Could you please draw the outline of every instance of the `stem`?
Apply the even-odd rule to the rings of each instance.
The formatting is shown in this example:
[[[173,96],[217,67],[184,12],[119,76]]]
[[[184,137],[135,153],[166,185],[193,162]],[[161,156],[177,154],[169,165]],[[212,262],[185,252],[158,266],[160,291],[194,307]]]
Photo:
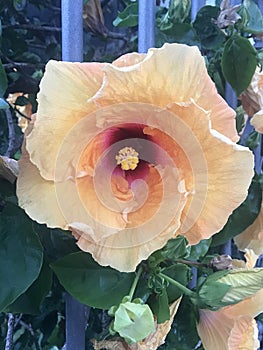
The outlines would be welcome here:
[[[8,326],[6,340],[5,350],[12,350],[13,346],[13,342],[14,326],[15,318],[13,314],[11,313],[9,313],[8,316]]]
[[[209,267],[208,264],[206,264],[194,261],[190,261],[182,259],[178,259],[177,261],[176,259],[176,263],[180,263],[194,267],[196,266],[197,267],[204,267],[208,268]]]
[[[8,125],[9,140],[8,144],[8,148],[5,154],[7,157],[11,157],[14,154],[16,137],[15,132],[14,124],[11,112],[9,109],[6,109],[5,112]]]
[[[134,293],[140,277],[143,270],[142,267],[140,267],[137,273],[132,285],[128,296],[129,296],[130,300],[132,300]]]
[[[178,282],[166,275],[162,273],[159,273],[160,278],[161,277],[178,288],[185,294],[191,297],[194,297],[195,295],[195,293],[191,291],[191,290],[186,287],[182,285]]]

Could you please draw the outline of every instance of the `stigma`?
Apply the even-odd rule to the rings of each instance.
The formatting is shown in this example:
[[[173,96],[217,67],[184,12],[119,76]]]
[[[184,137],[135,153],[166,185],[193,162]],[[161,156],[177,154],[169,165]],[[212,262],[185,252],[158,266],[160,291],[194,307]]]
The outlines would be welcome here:
[[[117,165],[120,165],[122,170],[135,170],[139,162],[139,157],[138,159],[139,154],[131,147],[123,147],[118,153],[115,158],[117,162]]]

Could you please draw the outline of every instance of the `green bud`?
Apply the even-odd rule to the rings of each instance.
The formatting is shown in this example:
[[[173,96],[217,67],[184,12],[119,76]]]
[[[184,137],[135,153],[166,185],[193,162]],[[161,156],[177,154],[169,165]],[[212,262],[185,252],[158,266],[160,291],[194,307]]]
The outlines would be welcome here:
[[[146,304],[143,305],[139,303],[126,302],[120,304],[116,312],[114,321],[113,326],[114,331],[118,332],[121,337],[123,337],[128,344],[135,343],[142,340],[154,331],[154,318],[150,307]]]

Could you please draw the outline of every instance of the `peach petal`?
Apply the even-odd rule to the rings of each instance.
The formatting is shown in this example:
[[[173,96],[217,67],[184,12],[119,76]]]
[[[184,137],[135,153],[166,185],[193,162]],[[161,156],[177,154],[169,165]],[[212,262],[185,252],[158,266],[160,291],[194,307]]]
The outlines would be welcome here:
[[[115,66],[118,67],[126,67],[131,66],[135,64],[137,64],[143,61],[146,56],[146,54],[134,52],[130,53],[128,53],[124,55],[121,56],[111,63]]]
[[[137,64],[127,67],[118,67],[111,65],[104,67],[105,75],[104,83],[101,88],[92,100],[97,106],[105,106],[114,103],[132,102],[130,101],[149,103],[163,107],[173,102],[186,102],[193,98],[203,109],[211,112],[212,127],[230,138],[234,141],[238,141],[235,125],[235,113],[218,94],[214,85],[207,72],[204,60],[197,47],[191,47],[180,44],[165,44],[162,48],[149,50],[144,60]]]
[[[257,329],[255,321],[252,317],[239,315],[241,316],[234,318],[229,317],[226,312],[225,314],[224,308],[218,311],[200,310],[200,319],[197,328],[200,337],[205,350],[238,350],[242,349],[247,350],[257,350],[259,345],[257,338]]]
[[[235,237],[234,240],[239,250],[251,249],[256,255],[260,255],[263,254],[263,201],[261,207],[259,214],[253,223],[245,230],[240,234]]]
[[[47,223],[48,226],[54,228],[59,227],[63,229],[67,229],[67,223],[59,207],[57,200],[55,186],[53,182],[47,181],[41,177],[37,167],[30,162],[28,153],[24,150],[21,158],[19,162],[19,176],[17,182],[17,195],[19,199],[19,206],[23,208],[29,216],[39,223],[43,224]]]
[[[104,266],[109,265],[112,267],[125,272],[134,271],[139,262],[148,258],[151,253],[158,249],[162,248],[170,238],[174,237],[180,225],[180,220],[181,212],[185,203],[185,195],[177,188],[176,184],[180,184],[179,178],[176,180],[177,175],[173,169],[167,168],[161,175],[162,180],[165,185],[163,193],[163,200],[156,214],[149,218],[147,212],[143,217],[139,216],[140,221],[129,222],[129,212],[128,215],[128,224],[126,228],[115,233],[105,236],[99,231],[98,235],[100,235],[101,239],[96,234],[91,233],[90,228],[80,223],[71,223],[70,227],[74,235],[78,240],[78,245],[82,250],[90,252],[93,255],[94,259]],[[146,208],[152,205],[146,201]],[[154,187],[151,191],[155,192]],[[157,185],[157,192],[159,191]],[[105,222],[107,217],[105,215]]]
[[[208,350],[212,349],[219,350],[240,350],[238,349],[254,350],[258,350],[258,343],[256,333],[255,321],[252,319],[263,311],[263,289],[251,296],[236,304],[224,307],[217,311],[205,310],[200,310],[200,321],[197,326],[197,329],[205,349]]]
[[[102,68],[105,64],[95,63],[76,63],[49,61],[46,67],[46,72],[40,84],[40,91],[38,95],[38,99],[39,105],[34,129],[28,137],[26,147],[30,155],[30,159],[39,169],[42,177],[51,181],[54,177],[54,169],[58,152],[64,139],[67,134],[76,123],[91,112],[91,107],[86,101],[93,96],[100,87],[102,80]],[[74,145],[72,145],[72,152],[74,152]]]
[[[163,137],[161,131],[157,129],[147,129],[145,132],[151,135],[156,143],[157,143],[166,151],[170,154],[185,181],[186,188],[189,193],[188,202],[183,211],[181,233],[185,235],[191,244],[197,244],[201,239],[208,238],[221,229],[234,209],[243,202],[247,195],[247,190],[253,176],[253,155],[248,149],[238,146],[209,127],[209,123],[208,114],[206,113],[194,103],[183,106],[179,106],[175,104],[170,105],[169,110],[174,114],[174,118],[171,117],[167,122],[167,130],[180,130],[180,136],[176,135],[174,131],[169,133],[172,137]],[[242,177],[237,183],[235,173],[238,172],[242,173]],[[185,128],[177,122],[180,120],[185,124]],[[216,151],[220,149],[220,153]]]
[[[238,349],[247,350],[256,350],[259,348],[260,344],[258,338],[258,330],[257,325],[255,320],[250,318],[251,317],[245,317],[238,319],[238,320],[234,325],[233,329],[231,331],[229,341],[229,349],[232,350],[240,350]]]

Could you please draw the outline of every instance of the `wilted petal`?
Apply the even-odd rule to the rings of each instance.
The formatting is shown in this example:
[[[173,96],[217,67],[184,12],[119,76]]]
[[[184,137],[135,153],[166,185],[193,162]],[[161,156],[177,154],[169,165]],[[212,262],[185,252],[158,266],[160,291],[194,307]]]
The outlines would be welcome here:
[[[19,170],[18,169],[18,163],[16,160],[9,158],[5,156],[0,156],[0,178],[3,178],[7,180],[12,183],[14,183],[18,175]]]
[[[240,99],[243,107],[247,114],[251,117],[263,108],[263,75],[259,68],[257,68],[253,76],[249,86],[240,96]]]

